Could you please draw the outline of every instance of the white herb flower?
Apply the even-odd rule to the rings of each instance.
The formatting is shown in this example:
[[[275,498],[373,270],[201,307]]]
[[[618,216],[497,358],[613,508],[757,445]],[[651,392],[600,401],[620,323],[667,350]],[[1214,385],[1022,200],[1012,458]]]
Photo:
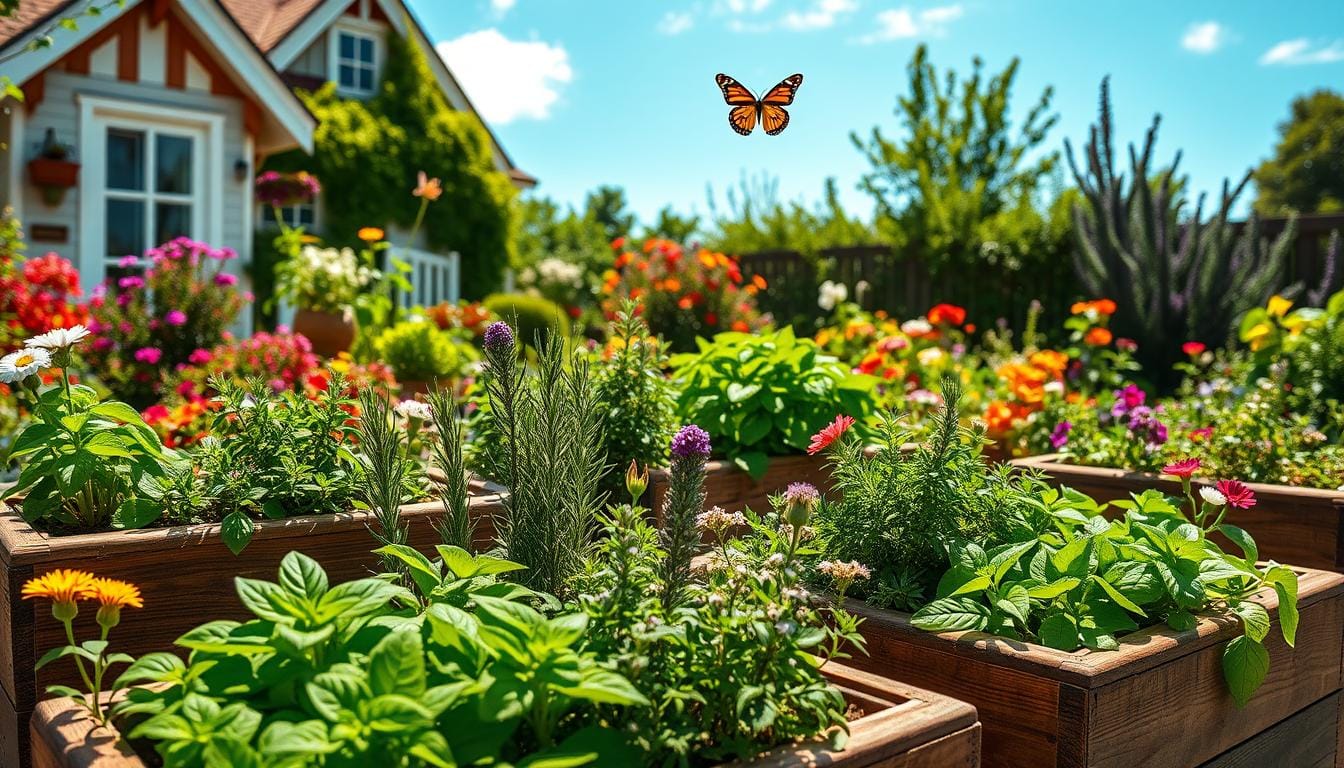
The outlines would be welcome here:
[[[51,365],[51,358],[49,353],[45,348],[35,347],[30,347],[9,354],[0,359],[0,383],[11,383],[20,381]]]
[[[782,566],[785,561],[785,556],[781,553],[774,553],[767,558],[765,562],[766,567],[775,568]]]
[[[740,512],[728,513],[718,506],[696,516],[696,525],[699,530],[720,534],[738,527],[745,527],[747,522],[744,516]]]
[[[83,325],[75,325],[70,328],[57,328],[38,335],[25,341],[25,347],[54,351],[70,347],[88,337],[91,332]]]
[[[871,575],[870,568],[855,561],[846,562],[825,560],[817,564],[817,570],[839,582],[850,582],[857,578],[868,579]]]
[[[1222,506],[1226,504],[1227,500],[1223,493],[1214,488],[1205,486],[1200,488],[1200,494],[1205,502],[1213,506]]]
[[[797,622],[791,619],[787,619],[779,621],[775,625],[776,633],[782,636],[788,636],[793,634],[796,630],[798,626]]]
[[[724,595],[716,592],[709,595],[706,601],[709,606],[717,608],[722,607],[725,601]]]
[[[407,419],[413,419],[424,422],[428,421],[432,419],[432,410],[429,404],[417,400],[409,399],[407,400],[401,400],[394,408],[395,412],[400,416]]]
[[[838,283],[828,280],[822,283],[819,289],[818,302],[818,307],[827,312],[831,311],[839,304],[847,300],[848,296],[848,288],[842,283]]]
[[[901,326],[902,332],[910,336],[921,336],[928,333],[932,330],[932,325],[922,318],[905,321]]]

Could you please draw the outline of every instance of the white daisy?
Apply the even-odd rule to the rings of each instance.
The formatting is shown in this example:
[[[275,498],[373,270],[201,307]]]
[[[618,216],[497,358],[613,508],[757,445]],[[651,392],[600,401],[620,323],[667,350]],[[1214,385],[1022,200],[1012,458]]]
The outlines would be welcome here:
[[[53,351],[70,347],[89,336],[90,332],[84,325],[80,324],[67,328],[57,328],[26,340],[25,345],[30,348],[35,348]]]
[[[26,348],[6,355],[0,359],[0,383],[11,383],[20,381],[51,365],[51,358],[46,349],[38,348]]]
[[[424,422],[428,421],[432,419],[432,410],[428,404],[417,400],[401,400],[394,408],[395,412],[404,418],[411,419],[415,419]]]
[[[1227,502],[1226,496],[1215,488],[1211,487],[1201,487],[1199,491],[1204,501],[1213,506],[1224,506]]]

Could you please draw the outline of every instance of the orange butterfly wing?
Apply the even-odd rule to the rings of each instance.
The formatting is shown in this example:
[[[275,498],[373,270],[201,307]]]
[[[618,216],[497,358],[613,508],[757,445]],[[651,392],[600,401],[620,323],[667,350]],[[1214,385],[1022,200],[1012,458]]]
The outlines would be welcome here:
[[[803,74],[794,74],[782,81],[766,93],[759,101],[764,105],[787,106],[792,104],[796,93],[803,81]]]
[[[762,126],[766,134],[771,136],[778,135],[787,127],[790,117],[788,112],[782,107],[770,104],[762,104],[761,115]]]
[[[733,78],[725,74],[716,74],[716,82],[723,93],[726,103],[732,106],[754,105],[758,102],[753,93]]]
[[[757,108],[753,101],[752,105],[737,106],[730,110],[728,119],[731,127],[739,134],[745,136],[749,136],[756,124]]]

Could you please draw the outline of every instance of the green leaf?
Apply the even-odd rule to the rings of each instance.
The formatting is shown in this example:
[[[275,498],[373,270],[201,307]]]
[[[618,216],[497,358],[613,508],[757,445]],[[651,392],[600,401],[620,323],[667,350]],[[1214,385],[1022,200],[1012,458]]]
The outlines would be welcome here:
[[[326,724],[318,720],[309,720],[296,723],[284,721],[274,721],[260,734],[258,748],[263,755],[306,755],[329,754],[338,750],[341,745],[330,742]]]
[[[745,451],[733,457],[734,464],[744,471],[755,481],[760,481],[765,475],[768,469],[769,457],[764,451]]]
[[[311,600],[317,601],[328,590],[328,580],[325,572],[317,561],[297,551],[292,551],[285,555],[279,568],[279,585],[296,597],[306,597]]]
[[[1225,679],[1228,684],[1231,695],[1239,707],[1243,707],[1262,683],[1267,675],[1269,667],[1269,655],[1264,645],[1246,636],[1240,636],[1229,642],[1223,653],[1222,664]]]
[[[744,418],[737,435],[739,446],[750,446],[756,444],[768,436],[773,428],[774,422],[770,415],[761,411],[752,411]]]
[[[163,506],[159,501],[143,498],[128,498],[121,504],[113,515],[112,522],[113,526],[120,529],[134,529],[141,528],[158,519],[162,515]]]
[[[1247,636],[1257,642],[1262,642],[1268,634],[1270,629],[1270,617],[1265,607],[1255,601],[1246,600],[1236,602],[1231,605],[1232,611],[1241,618]]]
[[[394,733],[429,727],[433,722],[433,714],[423,706],[411,698],[397,694],[386,694],[374,698],[367,703],[366,725],[373,730],[386,733]]]
[[[1291,591],[1285,583],[1277,581],[1273,584],[1279,599],[1278,616],[1283,638],[1290,647],[1295,646],[1295,637],[1299,622],[1299,615],[1296,591],[1296,583],[1294,579]]]
[[[1218,527],[1218,531],[1224,535],[1241,549],[1246,563],[1253,566],[1258,561],[1258,548],[1253,538],[1249,533],[1239,527],[1224,523]]]
[[[1095,575],[1091,577],[1094,582],[1100,586],[1112,600],[1124,609],[1141,616],[1146,617],[1147,615],[1139,606],[1130,600],[1102,577]]]
[[[975,571],[962,564],[957,564],[946,571],[941,578],[937,586],[936,593],[937,597],[948,597],[986,589],[990,583],[988,576],[981,576]]]
[[[236,592],[244,606],[259,618],[278,623],[291,623],[298,619],[305,618],[306,613],[291,595],[279,585],[274,583],[240,577],[235,577]]]
[[[368,680],[370,689],[374,695],[397,693],[417,698],[424,693],[426,685],[425,657],[420,635],[413,631],[393,631],[382,639],[371,651],[368,664]]]
[[[1008,545],[992,557],[989,564],[993,570],[992,581],[997,586],[1027,550],[1036,545],[1037,541],[1033,540],[1012,545]]]
[[[948,597],[934,600],[917,611],[912,617],[912,624],[924,630],[937,632],[948,631],[983,630],[988,626],[991,613],[989,607],[972,598],[966,597]]]
[[[1056,612],[1047,616],[1041,623],[1038,636],[1042,644],[1059,650],[1072,651],[1079,646],[1079,635],[1078,628],[1073,618],[1064,612]]]
[[[237,509],[225,515],[221,522],[221,538],[231,552],[235,555],[240,554],[250,541],[254,530],[254,525],[251,519],[244,513]]]
[[[1184,610],[1176,610],[1169,615],[1166,622],[1169,627],[1174,630],[1180,632],[1190,631],[1196,627],[1198,620],[1194,615]]]
[[[136,454],[127,449],[115,435],[109,432],[97,432],[82,444],[83,449],[97,456],[108,458],[134,458]]]
[[[1002,597],[995,602],[996,607],[1001,611],[1017,620],[1019,624],[1025,626],[1028,622],[1031,606],[1027,588],[1019,584],[1013,584]]]
[[[1156,570],[1151,563],[1132,560],[1123,560],[1115,563],[1107,569],[1102,578],[1132,602],[1142,605],[1157,602],[1166,594],[1165,588]]]
[[[578,686],[556,686],[556,690],[570,697],[583,699],[600,704],[636,706],[649,706],[649,700],[623,676],[613,671],[594,668],[584,674]]]
[[[15,440],[10,448],[9,456],[13,459],[20,458],[43,447],[53,438],[57,436],[59,430],[53,425],[39,421],[35,421],[27,426]]]
[[[1068,592],[1080,584],[1081,580],[1075,577],[1063,577],[1052,582],[1029,587],[1028,592],[1029,597],[1044,600],[1050,600]]]
[[[749,399],[758,393],[761,389],[760,384],[742,384],[738,382],[729,383],[726,391],[728,402],[735,404],[741,403]]]

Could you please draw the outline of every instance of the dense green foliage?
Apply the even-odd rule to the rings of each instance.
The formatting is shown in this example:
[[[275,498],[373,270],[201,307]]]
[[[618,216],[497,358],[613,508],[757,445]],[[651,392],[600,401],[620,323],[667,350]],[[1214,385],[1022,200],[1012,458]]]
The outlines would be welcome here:
[[[392,368],[398,380],[428,382],[441,378],[445,379],[458,373],[463,364],[462,353],[467,347],[460,348],[449,334],[439,329],[435,323],[425,320],[400,322],[384,331],[375,342],[380,359]]]
[[[306,105],[318,119],[313,156],[294,151],[268,160],[268,168],[311,171],[322,181],[323,239],[335,245],[355,245],[358,227],[397,225],[408,229],[414,224],[421,202],[410,194],[419,171],[442,180],[443,195],[426,213],[421,230],[430,249],[461,253],[462,294],[476,298],[499,288],[513,249],[513,187],[508,175],[496,168],[490,137],[474,113],[453,111],[446,103],[423,55],[397,34],[387,36],[383,78],[378,94],[366,101],[339,97],[332,82],[312,94],[300,93]]]
[[[1113,650],[1119,647],[1117,635],[1161,622],[1180,632],[1196,625],[1195,613],[1214,608],[1240,620],[1245,632],[1224,647],[1222,666],[1232,697],[1243,707],[1268,673],[1269,655],[1264,643],[1272,624],[1264,605],[1248,598],[1271,585],[1278,593],[1280,628],[1286,643],[1294,645],[1297,626],[1297,575],[1289,568],[1273,563],[1258,567],[1256,545],[1248,533],[1223,521],[1230,506],[1196,502],[1187,483],[1190,518],[1172,501],[1153,489],[1114,504],[1125,513],[1122,519],[1108,520],[1094,500],[1070,490],[1040,489],[1031,502],[1004,509],[1009,536],[996,546],[968,538],[950,543],[951,566],[938,582],[936,598],[915,612],[911,623],[931,631],[979,630],[1014,639],[1032,641],[1067,652],[1078,649]],[[1242,549],[1240,556],[1226,553],[1207,534],[1218,530]]]
[[[698,352],[677,355],[672,358],[673,376],[680,391],[677,411],[685,422],[697,424],[709,433],[715,450],[758,479],[764,475],[771,456],[801,453],[808,448],[812,435],[841,413],[862,420],[876,409],[873,393],[875,378],[853,373],[834,358],[823,354],[813,340],[796,338],[790,326],[774,332],[755,334],[731,332],[714,335],[712,342],[697,338]]]
[[[536,344],[539,336],[552,335],[566,340],[570,335],[569,320],[563,308],[553,302],[541,297],[514,293],[502,293],[487,296],[482,302],[484,307],[516,328],[521,342],[528,347]]]
[[[1203,218],[1202,203],[1188,216],[1175,186],[1180,153],[1169,167],[1156,174],[1150,164],[1160,118],[1155,116],[1141,150],[1130,153],[1131,170],[1127,175],[1116,171],[1108,82],[1102,81],[1099,123],[1092,128],[1081,169],[1066,139],[1069,164],[1084,199],[1074,210],[1076,246],[1074,263],[1080,279],[1091,295],[1109,297],[1119,304],[1111,326],[1117,334],[1138,341],[1137,356],[1161,387],[1173,386],[1173,364],[1182,360],[1179,342],[1193,340],[1214,347],[1223,346],[1233,331],[1233,323],[1249,310],[1264,304],[1270,295],[1283,287],[1286,264],[1296,230],[1291,224],[1271,245],[1262,238],[1254,215],[1239,231],[1230,220],[1231,211],[1249,179],[1249,173],[1234,189],[1225,181],[1220,204],[1210,219]],[[1155,186],[1148,181],[1156,175],[1160,179]]]
[[[1344,96],[1330,90],[1323,89],[1293,99],[1289,119],[1279,125],[1280,137],[1273,156],[1262,163],[1254,172],[1258,195],[1254,208],[1263,215],[1276,216],[1290,213],[1326,213],[1344,210]]]

